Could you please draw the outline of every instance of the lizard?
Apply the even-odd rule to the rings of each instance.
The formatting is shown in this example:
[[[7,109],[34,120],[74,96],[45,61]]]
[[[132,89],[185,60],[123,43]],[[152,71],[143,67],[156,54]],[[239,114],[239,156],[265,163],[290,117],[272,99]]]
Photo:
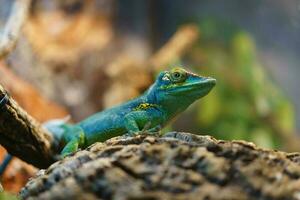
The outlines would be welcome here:
[[[216,84],[216,80],[212,78],[200,76],[184,69],[178,67],[170,70],[161,72],[157,77],[154,83],[140,96],[123,104],[117,106],[97,113],[75,124],[71,124],[67,123],[68,119],[51,120],[43,124],[43,127],[47,129],[54,137],[54,141],[62,146],[62,150],[60,156],[65,157],[75,152],[79,149],[83,149],[97,142],[103,142],[111,138],[127,134],[130,136],[143,133],[156,133],[169,122],[179,114],[189,107],[192,103],[208,94]],[[13,157],[8,154],[0,166],[0,177]],[[7,95],[0,101],[0,105],[7,103]]]
[[[208,94],[216,84],[216,80],[212,78],[200,76],[184,69],[184,68],[177,67],[168,71],[164,71],[159,74],[153,84],[140,96],[127,102],[122,104],[95,114],[75,124],[70,124],[63,121],[61,122],[56,120],[47,122],[44,126],[63,147],[60,155],[64,157],[75,152],[79,149],[83,149],[97,142],[103,142],[111,138],[127,134],[130,136],[143,133],[156,133],[176,116],[190,106],[192,103]]]

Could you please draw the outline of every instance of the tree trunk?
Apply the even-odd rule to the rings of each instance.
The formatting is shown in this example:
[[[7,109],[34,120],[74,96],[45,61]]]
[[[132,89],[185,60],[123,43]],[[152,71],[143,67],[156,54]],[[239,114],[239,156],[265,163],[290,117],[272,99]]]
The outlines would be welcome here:
[[[21,198],[26,199],[144,199],[277,199],[300,199],[300,153],[291,154],[257,148],[253,144],[240,141],[220,141],[208,136],[197,136],[187,133],[172,132],[160,137],[142,135],[131,137],[119,137],[111,139],[104,143],[97,143],[86,149],[55,163],[46,170],[41,171],[35,178],[31,180],[21,192]]]
[[[0,84],[0,102],[2,99],[2,103],[0,106],[0,143],[10,154],[15,156],[39,168],[45,168],[52,164],[55,160],[55,153],[52,148],[53,139],[49,133],[41,127],[41,125],[21,108],[18,105],[12,98],[8,97],[6,99],[6,92]]]

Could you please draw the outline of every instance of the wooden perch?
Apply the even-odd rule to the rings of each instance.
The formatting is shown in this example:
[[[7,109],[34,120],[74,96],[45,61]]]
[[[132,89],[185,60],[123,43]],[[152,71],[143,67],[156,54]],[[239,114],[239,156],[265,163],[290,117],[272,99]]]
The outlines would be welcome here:
[[[153,199],[157,200],[196,199],[266,199],[281,199],[298,200],[300,196],[300,153],[291,154],[257,148],[254,144],[241,141],[221,141],[208,136],[198,136],[186,133],[171,132],[160,138],[148,135],[140,135],[133,137],[117,137],[102,143],[97,143],[85,150],[81,151],[54,164],[47,170],[40,171],[39,175],[30,181],[21,192],[22,199],[118,199]]]
[[[39,90],[16,74],[15,74],[13,70],[7,67],[4,63],[0,61],[0,83],[9,93],[18,104],[32,116],[40,122],[44,122],[51,119],[62,118],[66,117],[68,114],[67,110],[63,107],[48,99],[41,94]],[[27,182],[28,178],[32,177],[36,170],[36,169],[15,157],[1,178],[1,182],[6,191],[9,191],[14,193],[18,193],[25,184]],[[4,148],[0,148],[0,161],[2,161],[7,153]]]
[[[31,4],[31,0],[15,0],[15,1],[8,20],[3,31],[3,33],[0,37],[0,60],[2,59],[11,52],[14,48],[21,32],[22,27],[28,15],[30,6]]]
[[[21,108],[18,105],[11,97],[7,96],[7,94],[3,87],[0,84],[0,102],[2,99],[2,103],[0,107],[0,144],[5,147],[10,154],[14,156],[18,157],[24,161],[33,165],[39,168],[46,168],[55,161],[55,156],[53,152],[52,146],[53,140],[49,133],[41,127],[39,123],[30,116]]]

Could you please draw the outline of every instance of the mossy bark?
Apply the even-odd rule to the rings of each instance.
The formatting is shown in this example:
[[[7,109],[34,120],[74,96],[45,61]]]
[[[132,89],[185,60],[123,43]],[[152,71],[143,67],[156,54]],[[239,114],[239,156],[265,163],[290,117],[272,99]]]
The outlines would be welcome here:
[[[21,193],[22,199],[147,199],[300,199],[300,153],[291,154],[257,148],[253,144],[240,141],[234,141],[230,142],[217,140],[209,136],[197,136],[187,133],[172,132],[160,137],[141,135],[130,137],[119,137],[111,139],[104,143],[97,143],[85,150],[76,153],[54,164],[47,169],[42,171],[28,183]]]

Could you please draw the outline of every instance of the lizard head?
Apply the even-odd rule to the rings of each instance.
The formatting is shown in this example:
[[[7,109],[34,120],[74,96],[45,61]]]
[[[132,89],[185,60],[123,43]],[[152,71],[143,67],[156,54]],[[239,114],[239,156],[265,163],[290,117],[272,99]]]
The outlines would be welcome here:
[[[212,78],[200,76],[191,72],[189,72],[182,68],[174,68],[169,71],[165,71],[160,73],[157,78],[153,86],[156,92],[156,97],[158,101],[169,101],[167,100],[182,102],[186,101],[187,102],[192,102],[204,96],[209,93],[216,83],[216,80]]]

